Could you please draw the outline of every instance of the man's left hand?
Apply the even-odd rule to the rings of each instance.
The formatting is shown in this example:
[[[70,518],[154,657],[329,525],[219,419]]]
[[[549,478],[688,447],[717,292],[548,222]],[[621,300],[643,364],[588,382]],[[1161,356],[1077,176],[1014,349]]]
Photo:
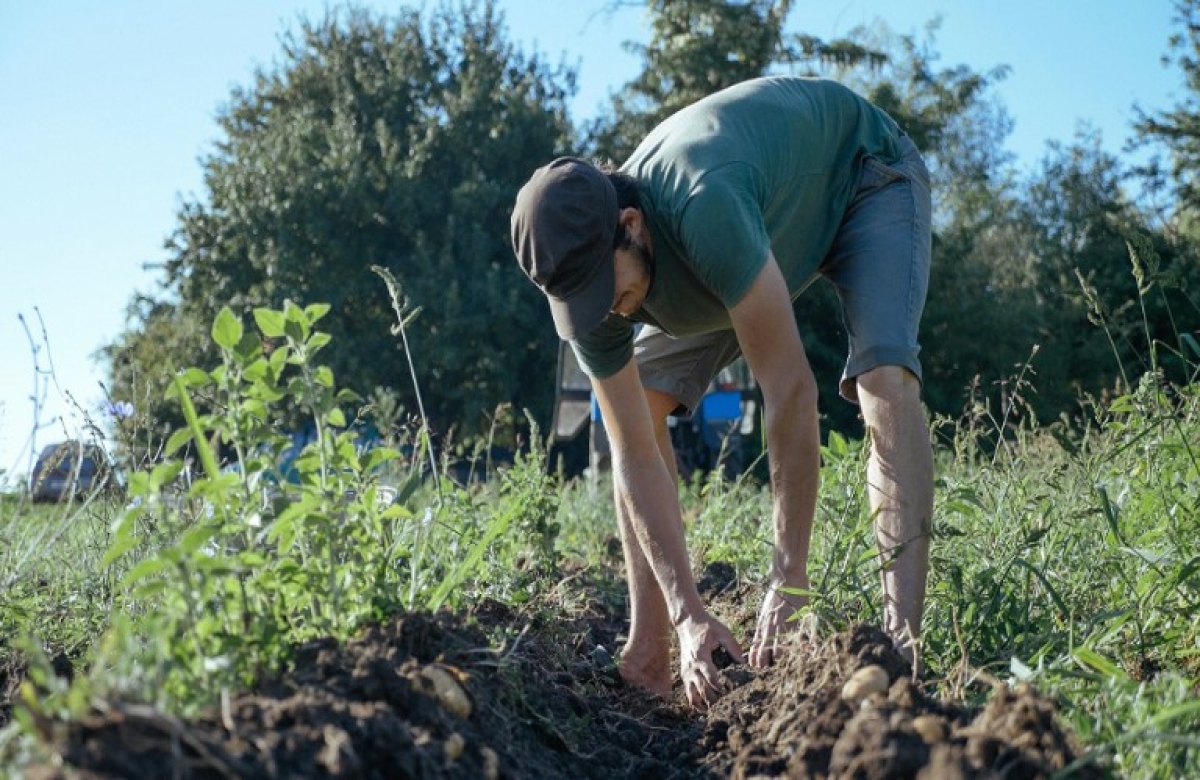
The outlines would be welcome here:
[[[781,657],[784,641],[787,634],[795,632],[799,625],[794,620],[789,621],[801,607],[807,604],[807,597],[795,591],[809,591],[809,583],[805,580],[788,585],[773,584],[769,587],[757,620],[755,634],[749,653],[750,665],[757,668],[765,668]]]

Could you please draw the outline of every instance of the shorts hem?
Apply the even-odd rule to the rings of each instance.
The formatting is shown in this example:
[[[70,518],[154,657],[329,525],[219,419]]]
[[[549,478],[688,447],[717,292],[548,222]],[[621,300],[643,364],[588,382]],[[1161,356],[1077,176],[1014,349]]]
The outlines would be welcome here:
[[[897,346],[881,346],[869,349],[859,353],[846,365],[839,383],[839,392],[842,397],[853,403],[858,403],[856,378],[872,370],[884,366],[899,366],[907,369],[923,384],[922,368],[917,353],[909,348]]]
[[[653,390],[675,398],[679,405],[671,412],[671,416],[685,416],[695,410],[703,396],[707,388],[703,388],[698,391],[694,389],[686,382],[672,376],[651,373],[640,375],[642,387],[646,390]]]

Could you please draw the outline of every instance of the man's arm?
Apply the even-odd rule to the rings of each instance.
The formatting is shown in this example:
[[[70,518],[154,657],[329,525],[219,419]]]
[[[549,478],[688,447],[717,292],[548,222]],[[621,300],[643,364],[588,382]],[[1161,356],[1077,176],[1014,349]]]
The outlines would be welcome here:
[[[786,283],[773,256],[769,258],[743,299],[730,312],[741,350],[762,391],[774,502],[773,525],[775,542],[771,587],[764,601],[750,655],[751,663],[757,666],[771,664],[776,653],[776,637],[785,630],[786,620],[802,600],[779,591],[779,586],[808,589],[807,562],[819,481],[819,435],[816,385],[797,328]]]
[[[708,615],[700,598],[691,570],[683,534],[677,487],[659,449],[653,422],[635,364],[632,360],[614,376],[592,382],[610,440],[614,486],[617,500],[624,503],[639,545],[663,595],[671,623],[680,641],[681,655],[681,672],[688,701],[694,705],[706,704],[720,688],[719,676],[712,660],[712,652],[722,645],[737,659],[743,654],[728,629]]]

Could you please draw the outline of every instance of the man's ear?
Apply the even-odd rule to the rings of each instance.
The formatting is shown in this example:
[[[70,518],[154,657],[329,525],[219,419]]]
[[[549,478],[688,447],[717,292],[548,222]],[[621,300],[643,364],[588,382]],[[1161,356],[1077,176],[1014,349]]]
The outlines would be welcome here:
[[[635,237],[640,237],[641,233],[644,228],[644,216],[639,209],[632,207],[628,207],[620,210],[618,221],[618,225],[625,228]]]

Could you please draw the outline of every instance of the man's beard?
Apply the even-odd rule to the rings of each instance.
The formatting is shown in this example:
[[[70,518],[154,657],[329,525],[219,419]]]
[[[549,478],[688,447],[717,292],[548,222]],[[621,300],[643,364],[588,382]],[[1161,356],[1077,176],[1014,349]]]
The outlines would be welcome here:
[[[647,298],[654,284],[655,268],[655,263],[653,254],[648,247],[637,239],[630,236],[630,250],[638,257],[642,264],[648,280],[647,291]]]

